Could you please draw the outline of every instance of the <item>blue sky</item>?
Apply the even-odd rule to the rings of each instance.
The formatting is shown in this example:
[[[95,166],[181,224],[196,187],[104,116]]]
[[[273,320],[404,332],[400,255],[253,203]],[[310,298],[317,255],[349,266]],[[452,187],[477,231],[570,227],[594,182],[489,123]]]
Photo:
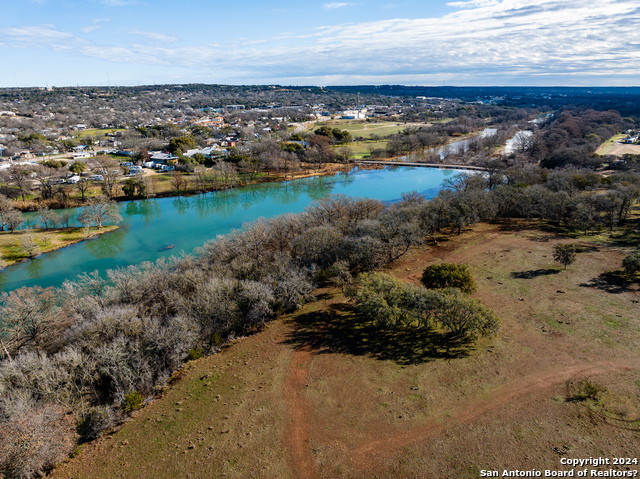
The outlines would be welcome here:
[[[4,3],[0,25],[0,86],[131,85],[161,83],[196,83],[314,85],[379,84],[383,83],[433,85],[640,85],[640,0],[426,0],[265,1],[245,0],[185,0],[181,2],[158,0],[22,0]]]

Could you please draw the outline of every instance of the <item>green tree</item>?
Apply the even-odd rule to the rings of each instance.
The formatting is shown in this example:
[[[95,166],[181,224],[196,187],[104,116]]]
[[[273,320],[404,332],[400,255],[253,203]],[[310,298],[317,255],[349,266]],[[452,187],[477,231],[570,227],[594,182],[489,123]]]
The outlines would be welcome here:
[[[136,187],[136,180],[132,178],[130,178],[125,181],[123,187],[122,185],[122,189],[125,195],[131,199],[133,199],[135,195]]]
[[[76,161],[69,167],[69,171],[78,175],[79,175],[84,172],[87,171],[87,167],[86,163],[80,161]]]
[[[455,336],[469,340],[474,340],[480,337],[495,335],[499,327],[499,320],[493,311],[483,305],[479,300],[470,297],[456,289],[446,289],[441,291],[438,299],[435,304],[436,308],[434,314],[435,320]]]
[[[43,165],[48,167],[57,169],[61,168],[66,165],[66,162],[60,160],[50,159],[42,162]]]
[[[576,245],[572,243],[570,244],[565,244],[555,245],[553,249],[553,259],[563,265],[566,271],[567,266],[571,264],[575,261],[576,253]]]
[[[635,275],[640,273],[640,247],[626,257],[623,261],[623,265],[625,272],[629,275]]]
[[[172,138],[169,142],[167,149],[172,153],[181,156],[182,153],[188,150],[197,148],[197,145],[193,137],[189,136],[184,136],[182,137]]]
[[[455,288],[431,290],[404,283],[395,277],[381,273],[370,273],[359,276],[357,289],[349,293],[356,301],[357,311],[362,321],[371,322],[385,329],[393,329],[413,327],[430,329],[437,324],[455,337],[467,340],[474,340],[480,337],[494,335],[497,331],[500,323],[494,312],[475,299]]]
[[[476,284],[467,266],[462,264],[444,263],[428,266],[424,271],[421,280],[424,286],[431,289],[456,288],[467,294],[473,294],[476,290]]]

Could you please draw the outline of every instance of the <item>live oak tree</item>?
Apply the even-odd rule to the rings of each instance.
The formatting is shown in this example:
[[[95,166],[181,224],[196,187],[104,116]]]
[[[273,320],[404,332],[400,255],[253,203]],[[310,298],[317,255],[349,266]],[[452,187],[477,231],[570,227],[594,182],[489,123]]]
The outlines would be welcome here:
[[[627,256],[623,261],[623,266],[627,274],[631,275],[635,275],[640,273],[640,248],[634,251]]]
[[[429,266],[424,271],[421,280],[424,286],[431,289],[456,288],[467,294],[473,294],[476,290],[476,284],[467,266],[462,264],[444,263]]]
[[[553,259],[563,265],[565,269],[575,261],[576,253],[576,245],[572,243],[570,244],[562,244],[554,246],[553,251]]]

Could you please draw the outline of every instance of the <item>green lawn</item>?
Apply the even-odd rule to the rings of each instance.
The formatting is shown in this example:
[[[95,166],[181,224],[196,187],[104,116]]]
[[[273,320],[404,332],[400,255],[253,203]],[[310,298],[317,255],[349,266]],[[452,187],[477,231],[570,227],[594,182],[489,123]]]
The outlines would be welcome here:
[[[352,157],[358,159],[362,159],[370,156],[370,151],[374,149],[381,148],[386,148],[388,141],[385,140],[381,141],[375,141],[367,140],[363,141],[353,142],[347,145],[347,146],[353,153]]]
[[[111,225],[99,229],[96,227],[90,227],[86,229],[79,227],[47,229],[23,230],[13,233],[6,231],[0,232],[0,266],[4,267],[30,258],[22,244],[22,240],[29,235],[37,246],[38,254],[49,252],[82,241],[86,238],[118,229],[117,225]]]
[[[349,131],[354,138],[357,137],[369,138],[374,135],[384,137],[401,132],[407,128],[416,128],[429,125],[425,123],[380,122],[366,122],[359,120],[333,120],[328,122],[317,123],[314,130],[322,126],[329,126],[333,128],[337,128]]]
[[[104,137],[107,133],[114,133],[126,130],[122,129],[110,128],[103,129],[99,129],[89,129],[77,132],[76,132],[75,136],[78,138],[84,138],[88,136]]]

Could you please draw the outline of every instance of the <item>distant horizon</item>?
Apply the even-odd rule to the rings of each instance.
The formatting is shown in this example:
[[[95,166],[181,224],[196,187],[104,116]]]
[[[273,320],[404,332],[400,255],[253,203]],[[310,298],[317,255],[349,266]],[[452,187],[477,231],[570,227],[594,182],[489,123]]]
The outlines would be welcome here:
[[[397,86],[411,88],[475,88],[479,89],[486,88],[524,88],[541,89],[564,88],[587,89],[591,88],[596,89],[605,89],[609,88],[624,89],[640,89],[640,85],[561,85],[557,84],[543,85],[530,85],[526,84],[510,85],[441,85],[419,84],[385,83],[336,84],[324,85],[304,84],[298,85],[274,83],[217,83],[195,82],[182,82],[180,83],[154,83],[118,85],[91,84],[75,85],[38,85],[14,87],[15,86],[0,86],[1,90],[10,89],[45,89],[50,88],[54,89],[73,88],[117,88],[177,86],[197,85],[212,86],[260,87],[267,87],[272,86],[286,88],[333,88],[366,87]]]
[[[5,88],[63,86],[131,86],[161,84],[296,85],[317,86],[401,84],[409,86],[512,86],[553,87],[640,86],[640,6],[636,0],[602,0],[590,6],[578,0],[363,0],[339,2],[279,0],[276,5],[250,0],[217,4],[192,0],[181,3],[180,8],[167,0],[64,0],[28,0],[7,3],[0,19],[0,85]]]

